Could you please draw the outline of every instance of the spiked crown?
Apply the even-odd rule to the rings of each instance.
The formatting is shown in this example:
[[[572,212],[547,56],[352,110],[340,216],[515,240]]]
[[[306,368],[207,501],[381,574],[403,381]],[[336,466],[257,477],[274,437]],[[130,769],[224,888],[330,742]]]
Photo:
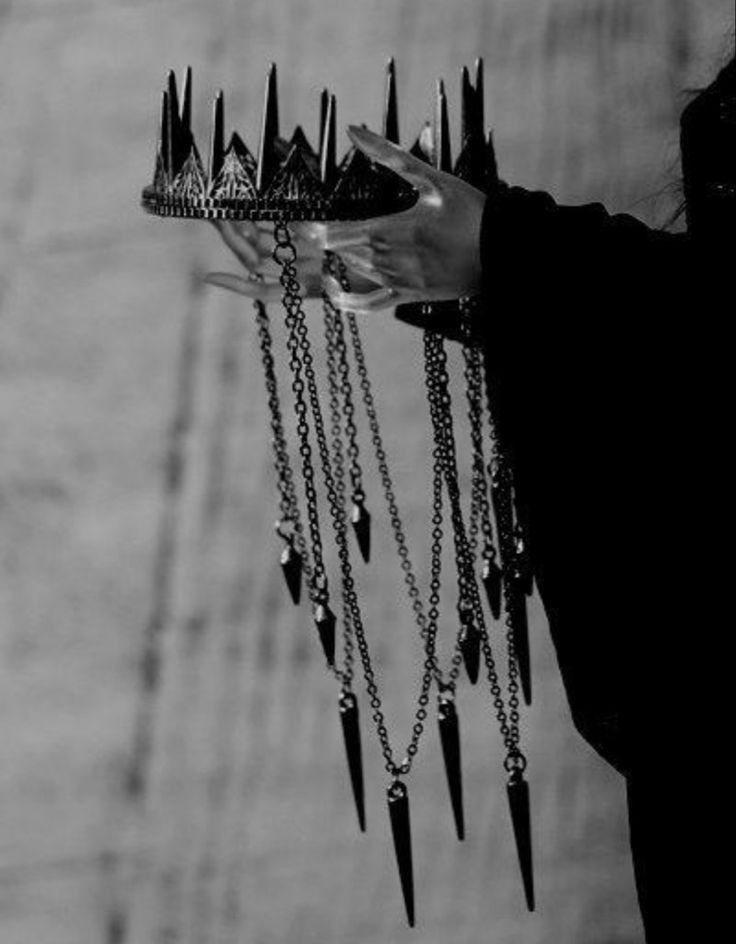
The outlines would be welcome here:
[[[408,209],[417,200],[417,192],[399,176],[367,158],[359,149],[351,148],[338,164],[336,138],[336,98],[325,90],[321,94],[318,150],[314,151],[300,125],[289,140],[280,137],[276,65],[271,65],[267,77],[259,147],[255,157],[236,131],[225,143],[224,97],[221,90],[214,101],[208,169],[204,165],[191,130],[192,94],[192,69],[186,71],[180,102],[175,75],[171,71],[162,97],[161,118],[153,182],[142,192],[142,206],[150,213],[161,216],[204,219],[299,220],[363,219]],[[428,122],[411,149],[412,154],[487,191],[497,178],[492,136],[484,133],[482,60],[477,60],[474,84],[466,67],[462,73],[462,146],[456,162],[452,162],[446,94],[443,83],[439,81],[434,124]],[[399,144],[397,92],[394,60],[387,65],[383,133],[388,140]]]

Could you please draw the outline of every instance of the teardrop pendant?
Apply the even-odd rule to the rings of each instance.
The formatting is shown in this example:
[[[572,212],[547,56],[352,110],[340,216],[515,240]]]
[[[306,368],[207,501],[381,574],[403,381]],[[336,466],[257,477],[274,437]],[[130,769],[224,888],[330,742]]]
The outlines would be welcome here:
[[[526,901],[529,911],[534,911],[535,906],[531,830],[529,786],[523,775],[522,771],[517,769],[512,772],[507,785],[507,790],[512,824]]]
[[[414,904],[414,890],[409,801],[407,789],[403,782],[395,780],[387,790],[387,798],[393,839],[399,875],[409,927],[414,927],[415,923]]]
[[[515,655],[523,697],[526,705],[531,705],[532,697],[530,649],[526,598],[522,584],[514,581],[509,602],[509,616],[513,637]]]
[[[495,550],[492,549],[492,553],[484,556],[481,578],[485,588],[492,615],[495,620],[500,619],[502,602],[502,572],[495,559]]]
[[[461,842],[465,837],[460,739],[459,732],[459,722],[454,699],[440,694],[438,701],[438,719],[441,743],[457,837]]]
[[[474,685],[478,682],[480,664],[480,645],[481,639],[479,630],[471,616],[460,614],[463,625],[460,638],[460,649],[462,654],[467,675],[470,682]]]
[[[356,697],[351,691],[343,691],[340,696],[339,705],[340,715],[351,783],[359,825],[361,832],[365,832],[366,828],[362,756],[358,705]]]
[[[352,508],[351,515],[351,521],[354,531],[360,552],[364,562],[368,563],[370,558],[371,536],[371,516],[362,502],[355,501]]]
[[[280,563],[286,584],[294,604],[298,605],[301,597],[301,580],[303,568],[303,562],[301,556],[291,543],[288,543],[281,552]]]
[[[336,619],[327,602],[321,602],[316,605],[314,613],[314,620],[328,665],[333,667],[335,656],[335,633]]]

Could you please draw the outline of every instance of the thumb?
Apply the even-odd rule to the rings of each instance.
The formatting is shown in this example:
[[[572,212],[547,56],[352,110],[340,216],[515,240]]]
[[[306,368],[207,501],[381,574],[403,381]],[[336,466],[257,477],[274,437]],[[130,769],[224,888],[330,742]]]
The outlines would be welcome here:
[[[351,140],[369,159],[390,169],[408,182],[423,196],[437,192],[437,172],[430,165],[414,156],[402,148],[390,142],[385,138],[365,128],[350,125],[347,132]]]

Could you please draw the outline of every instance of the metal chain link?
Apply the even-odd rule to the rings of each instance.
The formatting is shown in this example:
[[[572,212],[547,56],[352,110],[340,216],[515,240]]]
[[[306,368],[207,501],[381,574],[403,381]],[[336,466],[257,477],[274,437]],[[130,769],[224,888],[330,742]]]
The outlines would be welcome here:
[[[293,530],[293,540],[302,560],[302,567],[309,586],[311,585],[312,571],[300,513],[281,409],[269,317],[265,305],[260,301],[255,301],[254,306],[256,313],[256,321],[264,371],[272,439],[273,456],[279,495],[280,522],[289,521]]]
[[[451,507],[456,556],[458,562],[459,604],[468,606],[472,611],[474,621],[481,634],[481,641],[493,705],[507,754],[505,764],[522,770],[526,762],[519,748],[518,676],[509,626],[506,638],[509,654],[508,706],[504,700],[493,650],[487,630],[463,518],[459,489],[446,353],[442,336],[425,330],[425,362],[429,377],[430,403],[436,437],[442,444],[445,479]]]

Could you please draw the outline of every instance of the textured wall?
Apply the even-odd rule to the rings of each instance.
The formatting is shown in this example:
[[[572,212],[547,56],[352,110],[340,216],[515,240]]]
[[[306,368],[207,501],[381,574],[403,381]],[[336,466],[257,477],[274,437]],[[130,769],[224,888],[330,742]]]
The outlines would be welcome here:
[[[307,614],[285,600],[271,528],[275,510],[262,382],[250,309],[199,284],[198,272],[229,262],[207,226],[149,220],[137,208],[138,191],[150,179],[158,96],[165,68],[194,65],[199,135],[205,134],[208,95],[222,85],[238,124],[254,142],[265,66],[279,61],[284,124],[315,115],[317,91],[326,83],[338,93],[341,121],[379,122],[384,59],[397,55],[404,134],[412,137],[431,107],[433,79],[443,73],[456,103],[458,68],[481,53],[487,61],[488,120],[495,126],[502,174],[517,183],[548,188],[565,201],[597,200],[660,221],[672,208],[680,89],[703,82],[721,52],[731,0],[265,0],[0,0],[0,938],[4,944],[271,944],[384,944],[388,941],[610,944],[641,939],[627,848],[622,784],[572,731],[541,610],[532,619],[536,699],[526,723],[534,804],[539,909],[533,917],[523,911],[504,802],[497,733],[481,693],[462,693],[468,840],[460,847],[453,838],[434,729],[411,778],[419,932],[405,930],[383,802],[384,783],[375,739],[365,727],[369,831],[358,837],[344,769],[332,682],[323,670]],[[383,315],[365,323],[365,339],[414,558],[426,577],[427,427],[417,336]],[[385,682],[388,717],[398,741],[408,737],[418,652],[383,520],[378,522],[376,562],[361,576],[369,630]],[[146,654],[159,660],[160,674],[147,684],[140,668]]]

